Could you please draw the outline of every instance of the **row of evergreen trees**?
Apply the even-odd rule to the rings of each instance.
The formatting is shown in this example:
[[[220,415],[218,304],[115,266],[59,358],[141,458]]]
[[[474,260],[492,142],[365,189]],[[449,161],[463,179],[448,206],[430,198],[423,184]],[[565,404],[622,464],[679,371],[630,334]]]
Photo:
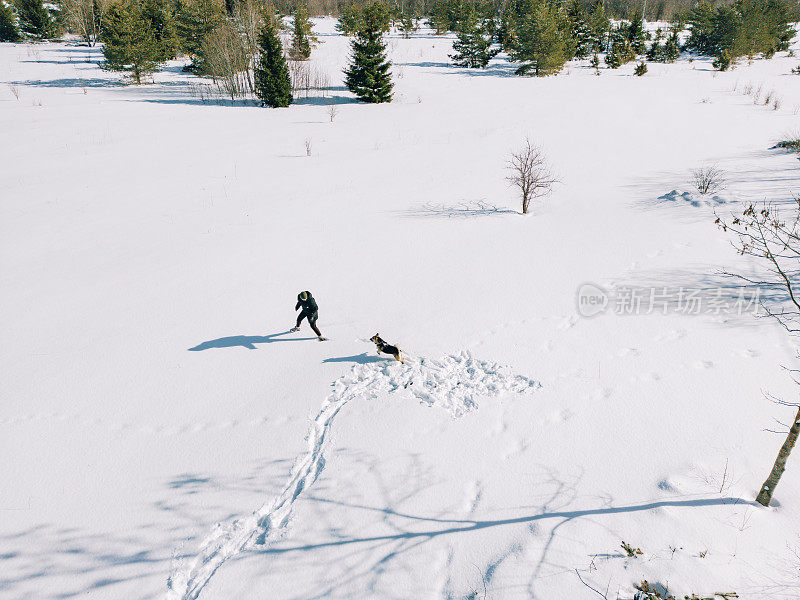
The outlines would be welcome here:
[[[292,100],[292,84],[286,57],[296,61],[307,60],[317,40],[306,10],[299,6],[294,13],[292,42],[286,53],[279,35],[284,29],[283,20],[269,5],[256,5],[250,0],[228,0],[225,6],[212,0],[193,0],[185,4],[177,4],[170,0],[116,0],[108,9],[103,20],[102,36],[106,68],[129,72],[138,84],[143,76],[156,70],[161,63],[183,53],[190,57],[189,70],[221,79],[228,86],[240,86],[241,91],[254,93],[265,105],[273,107],[288,106]],[[360,99],[369,102],[385,102],[391,99],[392,82],[382,36],[384,31],[382,11],[383,5],[377,2],[364,8],[352,45],[351,63],[345,73],[347,87]]]
[[[50,39],[60,34],[61,30],[58,20],[58,11],[53,13],[45,7],[41,0],[17,0],[13,2],[9,0],[0,0],[0,42],[20,42],[25,37],[36,39]]]
[[[771,58],[776,52],[788,49],[791,39],[796,33],[790,23],[797,16],[791,14],[790,7],[782,0],[736,0],[732,3],[718,4],[711,0],[702,0],[690,13],[688,24],[691,34],[686,47],[700,53],[716,57],[714,64],[719,70],[726,70],[738,59],[745,56],[752,58],[756,55],[762,55],[766,58]]]
[[[714,0],[702,0],[689,14],[670,24],[666,31],[659,29],[652,35],[645,30],[642,12],[635,13],[630,20],[612,21],[607,13],[604,0],[572,0],[566,3],[555,0],[510,0],[501,10],[489,0],[466,4],[456,0],[449,0],[437,5],[437,12],[428,21],[436,31],[455,31],[457,36],[451,57],[456,67],[485,68],[492,57],[503,51],[512,61],[520,63],[517,74],[551,75],[559,72],[570,59],[592,57],[592,65],[599,66],[599,53],[605,53],[605,63],[613,69],[644,56],[651,61],[674,62],[681,52],[679,33],[688,26],[690,34],[686,49],[716,57],[715,67],[727,69],[738,57],[760,55],[769,58],[777,51],[787,49],[794,32],[789,21],[794,17],[785,0],[738,0],[725,4],[716,4]]]

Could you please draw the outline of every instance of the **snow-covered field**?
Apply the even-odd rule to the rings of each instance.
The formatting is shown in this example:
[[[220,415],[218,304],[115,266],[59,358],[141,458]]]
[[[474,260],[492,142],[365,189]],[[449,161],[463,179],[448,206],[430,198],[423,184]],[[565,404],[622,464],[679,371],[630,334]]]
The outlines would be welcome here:
[[[736,591],[742,599],[800,598],[800,463],[792,458],[769,510],[751,502],[784,439],[777,431],[793,412],[764,398],[764,390],[793,401],[798,389],[782,366],[793,367],[794,349],[787,334],[770,320],[721,309],[682,312],[674,297],[648,314],[624,315],[625,289],[715,290],[729,301],[738,291],[718,271],[753,269],[712,221],[747,201],[787,200],[800,189],[797,156],[768,148],[800,123],[800,78],[788,74],[798,61],[783,54],[720,74],[704,59],[652,65],[646,77],[632,77],[633,64],[600,74],[578,62],[553,79],[520,78],[499,58],[484,72],[449,67],[450,38],[421,34],[409,40],[388,36],[396,86],[393,104],[356,104],[340,83],[348,44],[325,19],[312,63],[329,73],[332,89],[279,110],[200,99],[193,79],[174,62],[148,86],[122,86],[120,76],[99,70],[100,51],[68,44],[0,45],[0,361],[4,380],[0,413],[0,598],[345,599],[587,599],[599,596],[630,598],[642,578],[679,595]],[[503,167],[527,135],[545,149],[560,182],[523,217]],[[293,334],[295,294],[308,288],[318,298],[323,344],[306,328]],[[728,188],[707,201],[693,192],[690,169],[714,163],[727,172]],[[585,319],[578,313],[577,292],[586,283],[617,291],[606,313]],[[783,106],[774,111],[733,90],[736,81],[775,91]],[[378,358],[368,338],[377,332],[410,355],[405,365]],[[642,549],[643,555],[626,558],[621,541]]]

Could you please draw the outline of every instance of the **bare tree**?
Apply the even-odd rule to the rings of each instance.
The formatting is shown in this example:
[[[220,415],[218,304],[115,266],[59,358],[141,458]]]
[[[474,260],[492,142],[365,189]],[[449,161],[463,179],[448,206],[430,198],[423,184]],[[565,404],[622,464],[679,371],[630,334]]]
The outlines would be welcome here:
[[[698,192],[703,195],[716,193],[725,189],[725,184],[724,171],[720,169],[717,165],[711,165],[692,170],[692,175]]]
[[[539,146],[534,145],[526,138],[524,147],[520,150],[511,154],[507,167],[512,173],[506,178],[511,184],[519,188],[522,201],[522,214],[528,214],[531,199],[545,196],[549,194],[556,180],[547,161],[543,151]]]
[[[96,44],[100,35],[103,4],[95,0],[64,0],[62,5],[66,19],[71,31],[78,33],[90,47]]]
[[[338,109],[336,105],[330,105],[327,111],[328,114],[330,118],[330,122],[333,123],[335,118],[338,113]]]
[[[725,231],[731,231],[737,238],[733,245],[740,254],[758,258],[766,263],[768,275],[762,279],[733,274],[751,284],[767,286],[785,291],[787,299],[776,307],[761,301],[766,313],[774,318],[792,335],[800,334],[800,293],[798,277],[800,273],[800,198],[796,198],[788,219],[774,206],[767,204],[757,207],[751,204],[739,215],[734,216],[728,223],[717,217],[716,223]],[[769,505],[775,488],[784,472],[786,461],[796,442],[800,431],[800,407],[768,477],[759,491],[756,501],[765,506]],[[781,405],[798,406],[780,401]]]
[[[225,22],[205,35],[203,42],[203,51],[206,61],[206,68],[216,84],[233,100],[237,97],[244,97],[250,89],[249,74],[250,58],[248,57],[244,39],[230,22]]]
[[[312,154],[312,142],[311,138],[306,138],[304,143],[305,145],[306,154],[309,158]]]

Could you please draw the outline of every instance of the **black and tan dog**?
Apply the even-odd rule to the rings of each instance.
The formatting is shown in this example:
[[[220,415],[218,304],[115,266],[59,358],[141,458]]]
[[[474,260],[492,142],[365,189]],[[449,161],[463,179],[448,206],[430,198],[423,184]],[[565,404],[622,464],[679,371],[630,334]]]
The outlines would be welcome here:
[[[379,356],[382,353],[391,355],[398,361],[404,364],[404,357],[402,351],[396,346],[388,344],[380,338],[379,334],[376,333],[370,340],[376,344]]]

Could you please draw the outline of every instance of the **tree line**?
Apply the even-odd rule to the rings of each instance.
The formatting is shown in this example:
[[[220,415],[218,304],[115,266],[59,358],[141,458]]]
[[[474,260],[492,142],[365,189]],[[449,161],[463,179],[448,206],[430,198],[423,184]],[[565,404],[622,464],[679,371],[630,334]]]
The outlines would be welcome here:
[[[591,65],[598,70],[601,56],[610,69],[640,59],[635,74],[645,74],[647,61],[673,62],[685,50],[713,56],[716,69],[727,70],[743,57],[769,57],[787,48],[795,32],[790,23],[798,18],[797,0],[701,0],[690,10],[677,13],[672,23],[651,33],[645,29],[643,12],[638,8],[629,19],[612,19],[613,3],[603,0],[467,0],[419,0],[418,4],[374,0],[337,5],[339,32],[352,37],[350,64],[345,72],[347,87],[363,100],[377,102],[391,99],[391,76],[382,35],[393,27],[408,38],[418,29],[424,17],[414,11],[426,9],[425,24],[438,34],[456,33],[451,59],[457,67],[485,68],[493,57],[501,53],[517,65],[516,74],[544,76],[558,73],[569,60],[591,58]],[[285,49],[279,35],[287,30],[283,14],[266,0],[58,0],[57,11],[45,8],[41,0],[0,0],[0,40],[17,41],[24,36],[46,40],[65,28],[80,35],[90,46],[102,40],[106,68],[129,72],[137,83],[166,61],[184,55],[189,57],[188,70],[212,78],[232,98],[253,94],[269,105],[284,106],[287,92],[268,94],[263,90],[292,88],[286,58],[295,63],[307,60],[318,41],[313,31],[306,0],[297,1],[291,9],[291,42]],[[680,33],[688,29],[688,37],[682,46]]]
[[[737,0],[726,3],[703,0],[687,12],[678,13],[673,21],[653,32],[645,30],[643,13],[639,10],[628,19],[612,19],[603,0],[570,0],[566,2],[547,0],[510,0],[501,9],[489,0],[466,4],[455,0],[437,5],[437,11],[428,20],[429,26],[439,32],[455,31],[457,37],[451,58],[456,66],[471,68],[485,68],[493,57],[503,51],[511,61],[519,64],[517,74],[542,76],[558,73],[569,60],[591,57],[591,65],[598,69],[602,53],[607,67],[614,68],[641,58],[637,74],[646,72],[644,61],[674,62],[684,50],[715,57],[714,66],[722,71],[729,68],[740,58],[762,56],[769,59],[778,51],[786,50],[795,32],[790,23],[797,18],[797,5],[784,0]],[[680,35],[684,30],[688,30],[687,42],[682,45]]]
[[[298,2],[291,14],[291,28],[268,0],[112,0],[104,4],[97,0],[62,0],[63,11],[56,15],[44,7],[41,0],[17,0],[13,7],[0,0],[0,41],[19,41],[24,38],[47,39],[60,35],[59,18],[66,19],[64,27],[82,37],[89,46],[103,42],[104,68],[128,73],[137,84],[165,62],[184,55],[189,59],[186,70],[212,78],[232,98],[253,94],[265,105],[276,107],[287,106],[292,100],[292,84],[287,60],[297,63],[308,60],[313,47],[318,43],[306,5]],[[358,26],[352,31],[352,56],[345,74],[345,84],[360,99],[369,102],[385,102],[391,99],[392,82],[382,36],[387,27],[385,5],[378,1],[361,7]],[[291,32],[290,41],[286,48],[280,34]]]

